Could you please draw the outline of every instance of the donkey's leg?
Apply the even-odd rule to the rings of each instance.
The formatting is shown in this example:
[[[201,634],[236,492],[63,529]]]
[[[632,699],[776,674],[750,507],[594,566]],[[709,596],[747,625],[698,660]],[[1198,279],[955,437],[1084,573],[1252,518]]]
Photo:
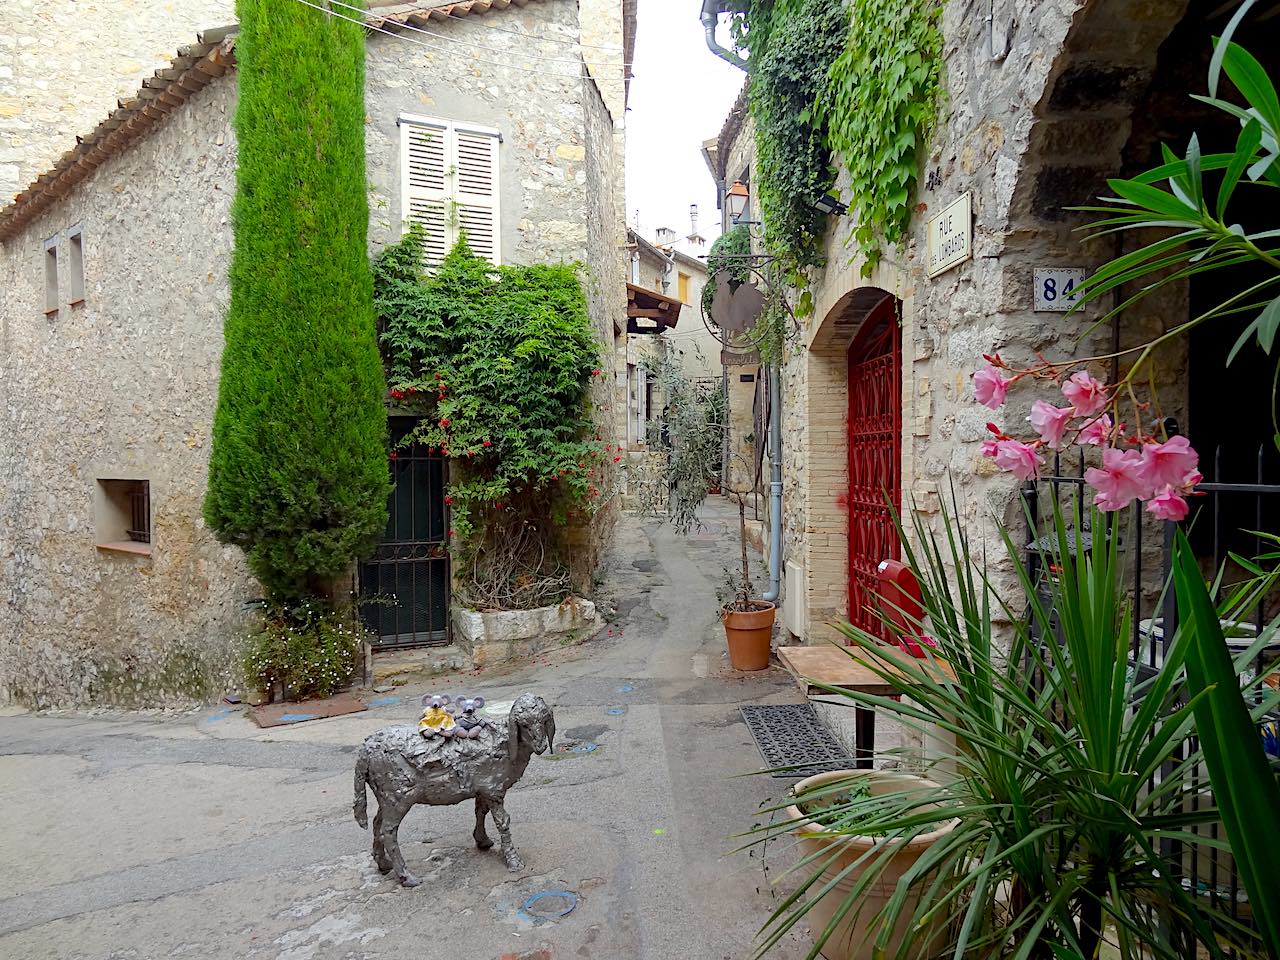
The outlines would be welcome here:
[[[372,854],[379,871],[384,874],[389,873],[392,868],[392,864],[385,850],[382,839],[383,817],[381,802],[379,802],[379,809],[373,820],[372,829],[373,843]]]
[[[477,848],[481,850],[487,850],[493,847],[493,842],[487,834],[485,826],[485,820],[488,809],[486,801],[478,795],[475,799],[475,807],[476,823],[473,835]]]
[[[419,885],[421,880],[408,872],[398,841],[398,830],[402,820],[412,806],[412,803],[405,805],[394,805],[379,811],[384,820],[382,827],[378,834],[385,852],[390,860],[394,873],[401,885],[411,887]]]
[[[524,863],[516,852],[513,845],[510,832],[510,818],[504,807],[501,799],[489,799],[487,805],[499,833],[500,849],[507,867],[514,872],[524,868]]]

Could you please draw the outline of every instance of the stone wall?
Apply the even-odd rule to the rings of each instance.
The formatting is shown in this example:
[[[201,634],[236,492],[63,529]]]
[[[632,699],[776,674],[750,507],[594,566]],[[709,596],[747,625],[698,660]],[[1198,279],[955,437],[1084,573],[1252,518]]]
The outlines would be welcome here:
[[[232,644],[255,590],[237,549],[218,544],[201,518],[228,290],[227,272],[231,248],[229,211],[234,189],[235,149],[229,126],[235,85],[224,79],[196,94],[150,135],[100,166],[89,178],[0,246],[0,284],[6,292],[0,312],[0,563],[0,697],[44,706],[104,700],[149,705],[224,693]],[[153,543],[149,557],[99,549],[94,507],[100,478],[150,480]],[[82,227],[86,297],[82,306],[68,306],[64,273],[61,304],[55,316],[44,315],[43,243],[58,233],[65,265],[67,227]]]
[[[856,246],[849,243],[853,217],[832,219],[826,243],[827,265],[812,281],[816,310],[792,345],[783,371],[784,523],[786,560],[805,568],[806,596],[786,600],[805,604],[807,640],[829,635],[826,621],[847,616],[847,352],[866,310],[885,294],[896,298],[901,309],[902,501],[936,529],[940,502],[955,484],[960,516],[1000,584],[1011,574],[1009,561],[996,539],[996,522],[1020,523],[1017,482],[979,455],[988,419],[1022,434],[1031,402],[1047,393],[1020,387],[996,416],[974,403],[970,379],[983,353],[996,350],[1015,363],[1032,362],[1037,352],[1056,359],[1107,351],[1111,341],[1108,329],[1078,343],[1077,338],[1100,311],[1094,308],[1072,317],[1032,311],[1032,271],[1035,266],[1094,266],[1115,254],[1114,246],[1084,246],[1073,230],[1085,220],[1062,208],[1089,202],[1121,167],[1135,103],[1152,78],[1157,51],[1186,4],[1090,4],[1077,0],[1001,0],[990,10],[969,0],[951,0],[944,6],[944,91],[939,122],[923,170],[908,242],[863,278]],[[965,191],[973,194],[973,258],[930,280],[924,267],[927,220]],[[1185,291],[1171,290],[1168,298],[1133,316],[1126,339],[1165,328],[1171,312],[1185,316]],[[750,165],[755,145],[749,120],[731,144],[720,143],[729,182]],[[1169,410],[1185,406],[1185,395],[1176,387],[1163,393]],[[1176,350],[1163,359],[1177,380],[1186,360]]]
[[[194,42],[198,31],[234,22],[234,0],[5,0],[0,5],[0,203],[24,187],[68,149],[75,136],[91,128],[116,106],[117,99],[134,95],[143,79],[170,59],[179,45]]]
[[[233,72],[193,97],[147,136],[112,158],[0,247],[0,533],[0,699],[50,705],[103,701],[152,703],[221,694],[229,681],[232,644],[247,620],[246,602],[257,593],[238,550],[216,543],[201,517],[226,305],[235,165]],[[614,336],[614,319],[625,319],[621,230],[622,171],[617,132],[597,88],[570,65],[563,79],[516,67],[486,71],[377,34],[369,42],[366,96],[371,253],[399,232],[399,112],[427,114],[495,126],[504,132],[501,153],[503,258],[511,262],[579,261],[585,264],[591,315],[607,352],[625,350]],[[94,510],[98,479],[145,479],[150,481],[153,543],[149,557],[98,549]],[[44,316],[43,241],[76,225],[84,230],[86,303]],[[576,5],[570,0],[547,0],[502,21],[526,32],[576,36]],[[529,48],[527,38],[479,32],[469,18],[433,27],[492,44],[502,35]],[[612,504],[582,540],[593,557],[609,533]],[[596,388],[603,438],[612,428],[610,392],[604,377]],[[564,50],[547,44],[539,56]]]

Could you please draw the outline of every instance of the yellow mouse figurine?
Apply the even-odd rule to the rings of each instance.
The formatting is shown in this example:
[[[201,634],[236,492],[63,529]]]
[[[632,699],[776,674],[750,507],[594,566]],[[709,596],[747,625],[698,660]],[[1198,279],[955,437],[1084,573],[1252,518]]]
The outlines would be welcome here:
[[[432,695],[423,698],[423,703],[426,708],[418,724],[419,733],[424,737],[442,736],[447,738],[453,735],[456,723],[453,715],[449,707],[450,699],[447,695]]]

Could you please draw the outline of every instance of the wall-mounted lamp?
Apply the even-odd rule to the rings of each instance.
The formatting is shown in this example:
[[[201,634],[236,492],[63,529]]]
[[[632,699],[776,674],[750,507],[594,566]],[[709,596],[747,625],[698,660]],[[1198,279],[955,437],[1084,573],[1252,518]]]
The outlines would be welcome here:
[[[832,194],[823,194],[813,201],[811,205],[816,211],[825,215],[843,216],[848,213],[848,207]]]
[[[733,224],[752,224],[757,225],[761,222],[741,219],[746,211],[750,194],[747,186],[737,179],[726,192],[725,201],[730,218]]]

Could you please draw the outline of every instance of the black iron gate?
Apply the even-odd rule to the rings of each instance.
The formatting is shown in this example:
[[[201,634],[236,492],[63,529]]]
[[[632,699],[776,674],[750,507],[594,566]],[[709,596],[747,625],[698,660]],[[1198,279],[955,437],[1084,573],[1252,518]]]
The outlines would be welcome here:
[[[449,603],[450,573],[447,546],[447,518],[445,501],[445,459],[417,444],[395,450],[395,444],[405,437],[417,421],[410,418],[392,417],[388,423],[395,454],[390,463],[394,486],[388,501],[388,523],[373,558],[358,565],[364,620],[377,637],[377,649],[447,643],[449,638]]]

